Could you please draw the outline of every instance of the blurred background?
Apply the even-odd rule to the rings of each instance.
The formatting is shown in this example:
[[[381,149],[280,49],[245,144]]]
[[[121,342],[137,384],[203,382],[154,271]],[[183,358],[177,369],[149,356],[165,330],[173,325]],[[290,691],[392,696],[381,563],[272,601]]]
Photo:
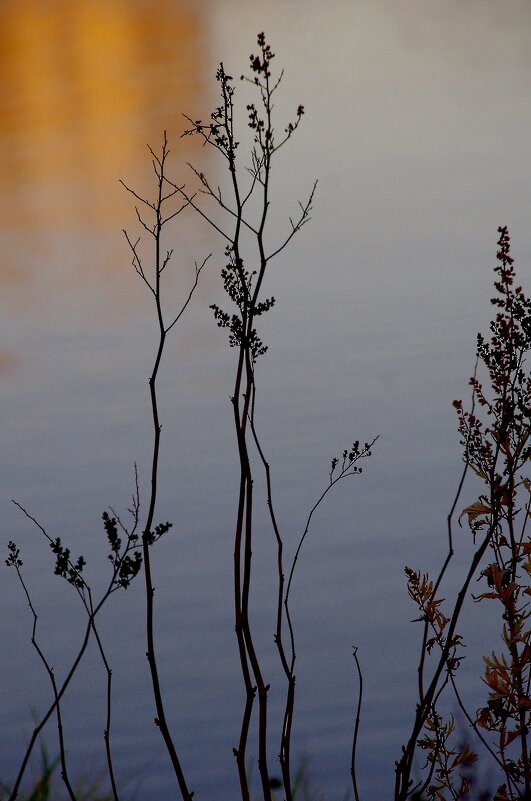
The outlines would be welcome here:
[[[360,788],[365,799],[389,798],[395,765],[414,713],[419,630],[404,582],[403,565],[434,571],[446,553],[446,519],[462,468],[452,399],[468,397],[477,331],[488,328],[498,225],[509,224],[520,279],[530,292],[531,202],[530,5],[526,2],[348,0],[276,2],[148,0],[3,0],[0,4],[0,244],[1,520],[2,542],[17,540],[39,620],[39,641],[61,679],[79,646],[83,614],[73,589],[53,576],[52,554],[39,532],[10,502],[20,501],[50,533],[87,558],[87,578],[101,591],[108,571],[101,513],[110,506],[126,516],[134,485],[133,464],[137,462],[144,510],[148,491],[151,426],[147,385],[158,335],[151,296],[132,269],[122,229],[138,236],[134,207],[119,178],[145,196],[155,191],[147,143],[157,150],[167,130],[174,180],[196,186],[187,161],[224,186],[224,163],[192,137],[181,139],[187,115],[205,121],[218,102],[215,72],[220,60],[235,78],[240,106],[242,176],[249,161],[245,108],[253,88],[238,81],[263,29],[275,53],[274,69],[286,69],[275,107],[279,131],[305,106],[301,128],[279,155],[273,178],[270,250],[289,232],[289,220],[319,178],[311,221],[272,265],[265,293],[277,297],[276,307],[260,321],[269,352],[258,365],[258,422],[273,469],[274,492],[288,556],[293,554],[309,510],[327,483],[330,460],[356,439],[380,438],[362,475],[341,485],[315,518],[293,587],[292,606],[298,645],[298,704],[293,740],[294,762],[305,765],[313,789],[333,801],[349,792],[350,746],[358,692],[351,648],[356,644],[366,679],[359,757]],[[193,279],[194,263],[213,253],[191,306],[169,340],[159,389],[163,432],[159,518],[175,525],[154,551],[158,650],[170,721],[191,789],[204,801],[238,797],[234,758],[243,700],[234,633],[231,576],[238,468],[229,401],[235,358],[207,306],[222,301],[223,241],[188,211],[168,227],[166,247],[176,249],[164,294],[168,315],[183,302]],[[123,797],[166,801],[176,793],[157,730],[145,656],[141,581],[111,599],[100,620],[115,683],[113,743]],[[51,702],[51,689],[30,643],[31,619],[15,574],[4,569],[0,586],[0,709],[0,781],[12,783],[33,724]],[[73,779],[103,774],[104,672],[96,652],[90,651],[63,704]],[[267,524],[264,487],[257,486],[257,521],[252,616],[271,694],[271,755],[274,768],[284,683],[273,643],[275,543]],[[480,703],[481,652],[497,647],[498,628],[470,603],[462,625],[469,645],[459,681],[473,711]],[[471,546],[466,529],[458,532],[459,557],[444,593],[451,598]],[[464,488],[463,508],[481,491],[473,481]],[[58,751],[52,726],[45,735],[49,753]]]

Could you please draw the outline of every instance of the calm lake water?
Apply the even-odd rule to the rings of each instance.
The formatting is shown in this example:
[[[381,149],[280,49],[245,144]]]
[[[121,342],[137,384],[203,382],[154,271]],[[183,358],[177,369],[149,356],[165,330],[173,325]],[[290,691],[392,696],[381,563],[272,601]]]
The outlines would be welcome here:
[[[467,396],[477,331],[488,327],[498,224],[509,224],[521,280],[531,289],[531,209],[531,6],[526,2],[340,2],[157,2],[95,2],[7,0],[0,5],[2,71],[0,277],[3,288],[0,345],[2,542],[17,540],[39,620],[39,640],[60,680],[79,646],[84,618],[72,588],[54,577],[50,548],[10,499],[21,502],[45,528],[87,559],[87,576],[96,590],[104,588],[108,568],[100,514],[109,506],[126,515],[133,487],[133,463],[138,463],[143,509],[147,501],[151,428],[147,382],[156,343],[156,322],[150,296],[133,271],[121,230],[136,231],[134,209],[118,178],[144,193],[152,190],[147,141],[156,149],[167,129],[176,179],[191,182],[187,160],[223,183],[223,165],[191,139],[180,140],[184,112],[204,120],[217,102],[214,74],[220,59],[235,77],[245,70],[259,30],[265,30],[285,74],[276,109],[281,129],[301,102],[306,110],[300,130],[276,163],[269,242],[279,241],[316,177],[319,181],[312,220],[272,266],[266,291],[278,300],[261,328],[270,350],[258,365],[258,421],[273,470],[274,494],[288,554],[292,556],[309,510],[327,482],[330,459],[356,439],[380,438],[361,476],[340,485],[315,517],[293,590],[292,605],[298,645],[298,703],[293,742],[296,763],[306,760],[313,789],[336,801],[349,792],[350,748],[357,693],[351,645],[357,645],[366,681],[359,761],[360,787],[366,801],[390,798],[394,767],[413,715],[418,636],[403,579],[404,564],[433,571],[445,554],[447,513],[462,469],[452,399]],[[231,574],[238,473],[230,403],[235,358],[207,306],[222,299],[223,243],[190,214],[177,220],[167,239],[176,254],[166,293],[168,310],[182,302],[193,276],[193,262],[213,253],[192,305],[169,340],[159,389],[163,437],[158,518],[175,524],[153,552],[158,654],[169,717],[189,783],[199,801],[220,801],[239,797],[232,749],[237,741],[243,697],[234,633]],[[144,600],[141,582],[110,600],[100,621],[115,684],[113,742],[125,798],[166,801],[177,796],[153,717],[143,633]],[[14,572],[3,569],[1,582],[0,781],[12,782],[33,722],[50,704],[50,687],[30,643],[31,617]],[[70,688],[63,710],[74,780],[103,773],[104,671],[92,648]],[[285,685],[273,645],[275,542],[267,523],[264,487],[258,483],[252,620],[271,693],[272,766]],[[475,709],[487,622],[471,604],[462,623],[470,644],[460,680]],[[463,528],[455,573],[444,592],[450,597],[471,544]],[[472,481],[463,494],[463,507],[481,491]],[[58,750],[52,726],[45,739],[51,756]],[[242,86],[242,123],[249,90]]]

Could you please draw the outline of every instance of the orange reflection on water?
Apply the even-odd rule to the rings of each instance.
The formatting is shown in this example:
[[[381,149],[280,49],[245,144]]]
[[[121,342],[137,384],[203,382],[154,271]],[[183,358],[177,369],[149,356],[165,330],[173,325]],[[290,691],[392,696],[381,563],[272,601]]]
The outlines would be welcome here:
[[[160,0],[155,4],[142,0],[24,0],[4,0],[0,5],[2,89],[0,93],[0,164],[2,228],[32,236],[50,227],[102,226],[106,228],[123,224],[123,206],[116,206],[118,177],[139,176],[139,160],[145,160],[147,142],[157,147],[165,128],[174,144],[182,127],[180,112],[202,107],[206,3],[181,0]],[[194,138],[186,138],[181,146],[188,149],[195,146]],[[181,152],[183,163],[189,154]]]

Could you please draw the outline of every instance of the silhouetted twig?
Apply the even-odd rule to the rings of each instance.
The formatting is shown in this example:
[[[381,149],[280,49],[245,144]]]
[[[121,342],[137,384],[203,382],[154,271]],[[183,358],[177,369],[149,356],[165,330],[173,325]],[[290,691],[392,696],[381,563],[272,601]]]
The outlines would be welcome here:
[[[171,523],[162,523],[152,529],[157,500],[161,430],[159,416],[157,390],[157,379],[168,333],[181,318],[189,303],[197,285],[199,276],[209,257],[200,264],[195,264],[195,279],[187,297],[179,312],[167,324],[162,307],[162,291],[161,282],[162,274],[173,255],[171,249],[162,256],[162,228],[189,205],[188,200],[175,211],[166,212],[166,202],[182,191],[166,177],[165,169],[169,150],[165,131],[160,157],[149,147],[157,183],[156,201],[150,202],[124,184],[125,188],[153,212],[155,219],[152,225],[147,224],[137,210],[137,216],[141,225],[152,235],[154,245],[153,278],[147,277],[139,250],[139,240],[133,242],[125,230],[125,235],[133,256],[133,267],[154,296],[158,329],[158,342],[152,371],[149,380],[149,386],[153,428],[153,444],[151,460],[151,487],[145,524],[142,535],[142,548],[146,595],[146,621],[147,657],[150,670],[157,715],[155,722],[163,738],[176,776],[183,801],[190,801],[193,795],[190,791],[167,723],[156,657],[154,635],[154,590],[149,547],[171,528]]]

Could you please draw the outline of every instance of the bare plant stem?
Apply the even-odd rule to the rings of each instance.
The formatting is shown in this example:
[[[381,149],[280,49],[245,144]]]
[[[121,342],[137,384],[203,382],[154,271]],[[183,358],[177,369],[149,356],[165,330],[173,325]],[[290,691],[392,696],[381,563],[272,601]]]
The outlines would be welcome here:
[[[448,552],[433,587],[432,598],[436,598],[440,586],[446,573],[450,563],[454,555],[453,538],[453,521],[455,513],[462,491],[469,468],[468,451],[468,446],[465,444],[464,463],[463,470],[447,518]],[[424,622],[418,669],[418,681],[419,703],[423,704],[424,696],[424,691],[423,687],[424,677],[426,651],[426,647],[430,625],[428,618]],[[471,401],[471,412],[473,413],[475,409],[475,391],[473,387]],[[473,376],[476,377],[477,373],[479,357],[476,358]]]
[[[31,642],[39,657],[47,673],[51,683],[54,697],[54,705],[57,721],[57,729],[60,755],[61,775],[71,801],[77,801],[72,787],[69,778],[66,761],[66,755],[60,703],[60,697],[57,688],[54,672],[37,641],[37,625],[38,617],[32,602],[29,592],[20,572],[20,566],[16,563],[14,563],[19,581],[25,594],[33,619]],[[18,790],[18,782],[11,794],[11,798],[16,798]]]
[[[111,748],[111,721],[112,699],[112,671],[108,662],[100,636],[94,623],[94,619],[92,614],[92,627],[98,648],[105,670],[107,679],[106,684],[106,717],[104,733],[104,739],[107,765],[114,801],[119,801],[117,786],[115,778]]]
[[[433,707],[439,687],[439,681],[444,670],[445,670],[452,646],[452,641],[465,599],[471,582],[474,577],[492,537],[492,530],[489,529],[480,546],[475,552],[465,579],[458,593],[446,635],[446,640],[440,655],[429,686],[424,694],[422,702],[418,704],[410,737],[403,751],[401,759],[396,763],[395,796],[395,801],[405,801],[412,791],[410,778],[419,735],[429,714]]]
[[[227,243],[226,254],[230,262],[222,272],[227,294],[238,307],[238,315],[228,315],[216,306],[212,307],[219,325],[230,329],[230,344],[239,350],[231,399],[239,462],[239,481],[238,504],[234,535],[234,605],[236,637],[245,694],[238,744],[233,750],[237,765],[242,801],[249,801],[250,795],[246,758],[254,701],[258,698],[258,763],[264,801],[272,800],[267,758],[268,702],[269,685],[265,681],[255,645],[249,613],[252,585],[254,475],[250,447],[255,434],[247,428],[253,427],[255,391],[254,372],[256,359],[266,351],[254,328],[256,318],[273,306],[274,298],[263,300],[261,294],[268,264],[291,240],[309,218],[314,189],[305,205],[300,204],[301,214],[295,222],[290,219],[291,230],[287,237],[268,254],[265,245],[265,234],[270,206],[271,157],[291,138],[305,109],[299,105],[296,123],[289,123],[280,141],[276,143],[272,124],[273,96],[283,75],[274,84],[271,80],[270,63],[274,56],[262,33],[258,35],[259,56],[251,58],[252,77],[243,79],[251,83],[259,95],[259,103],[248,105],[249,126],[254,133],[254,145],[251,152],[250,186],[244,191],[237,168],[236,155],[238,144],[235,133],[232,79],[221,64],[217,73],[222,103],[211,115],[211,122],[205,124],[186,116],[192,127],[182,135],[200,135],[204,144],[215,148],[227,163],[232,202],[226,202],[220,189],[214,189],[202,172],[192,168],[201,185],[200,193],[210,197],[229,216],[231,232],[227,232],[195,203],[195,196],[179,188],[183,197],[195,210]],[[251,196],[257,197],[257,222],[250,222],[244,210]],[[243,252],[250,238],[253,254],[247,259],[257,267],[250,272],[245,269]],[[289,798],[289,778],[283,766],[283,773]],[[270,496],[271,484],[267,466],[266,473]],[[281,550],[280,536],[276,527],[277,543]],[[248,238],[244,244],[242,233]]]
[[[168,332],[178,322],[188,305],[198,282],[199,275],[207,260],[196,266],[194,283],[181,310],[169,325],[165,321],[162,307],[161,276],[172,256],[172,250],[162,256],[162,231],[165,224],[176,216],[187,206],[188,201],[174,212],[166,214],[165,203],[181,191],[165,175],[166,162],[169,152],[165,131],[160,157],[151,150],[153,167],[157,180],[157,198],[152,202],[142,197],[124,184],[125,188],[154,213],[156,222],[151,226],[146,223],[137,208],[137,216],[140,223],[151,235],[154,241],[154,279],[150,280],[146,274],[138,248],[138,239],[134,244],[125,231],[124,232],[133,255],[133,265],[137,273],[147,285],[154,297],[158,329],[158,340],[152,372],[149,379],[149,386],[153,432],[153,442],[151,458],[151,479],[148,509],[142,536],[142,548],[146,595],[146,622],[147,658],[150,671],[157,716],[155,722],[161,733],[184,801],[191,801],[193,794],[188,787],[172,736],[167,722],[159,675],[154,638],[154,588],[150,556],[150,547],[159,536],[152,530],[157,500],[161,430],[158,407],[157,380]]]
[[[283,550],[284,546],[277,521],[273,502],[271,472],[270,465],[266,458],[256,430],[255,421],[255,402],[256,394],[255,385],[253,388],[251,410],[249,420],[255,444],[264,468],[266,479],[267,505],[269,514],[277,545],[277,600],[276,625],[274,638],[278,651],[282,667],[288,681],[288,693],[294,680],[290,675],[290,670],[285,651],[282,637],[283,615],[284,587],[285,580],[283,562]],[[291,730],[286,733],[283,726],[280,746],[279,757],[286,801],[291,801],[292,797],[290,756]]]
[[[223,86],[226,130],[229,138],[228,162],[236,207],[236,223],[232,245],[235,263],[243,293],[242,334],[233,395],[234,417],[240,464],[240,497],[234,547],[241,552],[243,530],[243,574],[240,578],[241,560],[239,554],[235,562],[235,586],[241,586],[236,603],[236,626],[240,629],[246,653],[243,673],[248,672],[247,659],[250,663],[257,689],[259,706],[258,741],[258,764],[265,801],[272,801],[267,762],[267,695],[269,688],[265,683],[255,648],[249,618],[249,600],[251,580],[253,524],[253,479],[247,441],[247,423],[254,384],[252,342],[254,319],[260,289],[267,263],[263,247],[263,234],[268,208],[268,193],[270,170],[270,153],[265,156],[263,187],[263,203],[260,227],[256,238],[260,255],[260,265],[256,284],[252,295],[248,286],[240,250],[240,239],[243,215],[243,209],[236,170],[232,98],[225,83]],[[249,688],[246,681],[246,699],[240,739],[239,759],[244,761],[248,728],[248,724],[255,693],[254,688]],[[270,116],[267,122],[271,131]],[[240,397],[244,399],[240,409]]]
[[[138,524],[139,502],[138,476],[135,464],[135,480],[136,490],[133,496],[132,507],[129,511],[133,516],[134,526],[129,530],[117,519],[127,539],[123,548],[120,541],[116,540],[110,556],[113,563],[113,568],[108,585],[98,603],[94,606],[91,589],[81,575],[84,563],[81,557],[76,564],[70,559],[69,550],[62,547],[59,539],[53,540],[40,523],[23,507],[16,501],[12,501],[41,532],[57,556],[55,573],[67,579],[75,588],[88,618],[87,624],[81,645],[64,681],[58,690],[55,677],[51,677],[54,695],[54,701],[33,731],[8,801],[14,801],[17,795],[37,738],[43,730],[54,711],[60,716],[59,704],[77,670],[88,646],[91,632],[94,633],[108,675],[105,744],[108,769],[115,801],[119,801],[114,776],[110,743],[111,699],[111,671],[106,658],[96,624],[96,617],[112,593],[117,589],[128,585],[136,572],[129,569],[122,573],[123,565],[131,565],[130,556],[137,539],[136,531]],[[25,593],[29,600],[28,590],[22,580],[20,569],[22,562],[19,551],[14,542],[10,542],[8,565],[15,567]],[[108,515],[104,514],[104,520],[109,520]],[[61,569],[59,559],[63,560]]]
[[[355,801],[360,801],[360,799],[357,782],[356,760],[358,739],[362,705],[363,697],[363,677],[357,653],[358,648],[353,647],[353,656],[355,663],[357,672],[359,689],[355,723],[354,728],[351,757],[351,776]]]
[[[258,734],[259,756],[258,761],[265,801],[271,801],[271,793],[267,763],[267,694],[270,686],[265,684],[255,648],[249,620],[249,601],[251,581],[253,518],[253,480],[247,442],[247,424],[250,400],[253,393],[253,374],[250,355],[245,345],[242,344],[233,395],[234,418],[240,463],[240,491],[235,536],[234,564],[235,606],[236,630],[246,693],[246,699],[238,749],[236,754],[243,798],[247,800],[249,791],[245,765],[245,754],[252,708],[256,691],[258,691],[259,711],[259,729]],[[245,390],[242,394],[242,362],[245,362]],[[241,409],[238,400],[243,394],[243,406]],[[252,683],[249,666],[252,671],[256,687]],[[235,253],[239,252],[235,243]]]
[[[19,789],[30,759],[35,744],[40,734],[57,707],[77,669],[87,648],[91,630],[91,625],[90,621],[87,625],[81,646],[66,678],[61,687],[54,695],[54,701],[42,718],[33,731],[10,794],[8,801],[14,801],[18,796]]]
[[[274,508],[270,465],[266,457],[257,433],[255,423],[255,388],[253,387],[252,401],[249,419],[254,441],[265,471],[268,509],[277,544],[277,575],[278,573],[276,627],[274,639],[277,647],[281,664],[287,680],[286,698],[279,753],[279,759],[281,767],[286,801],[291,801],[293,795],[291,777],[291,765],[290,760],[292,727],[295,705],[295,663],[296,657],[294,631],[289,610],[289,595],[296,565],[303,545],[309,530],[312,517],[332,487],[343,479],[358,472],[357,461],[370,455],[370,449],[376,440],[366,444],[360,452],[357,442],[350,453],[344,452],[342,466],[338,474],[334,475],[337,459],[332,465],[329,484],[309,513],[303,534],[299,542],[291,568],[286,592],[284,594],[285,580],[283,561],[284,544],[280,532]],[[284,615],[288,626],[291,650],[289,660],[284,646],[283,633]],[[360,667],[355,655],[356,663]]]
[[[282,657],[285,653],[281,635],[276,637],[277,646],[281,655],[281,661],[285,668],[286,677],[288,682],[284,712],[280,757],[281,764],[289,775],[290,744],[295,705],[296,674],[295,667],[297,657],[296,653],[295,634],[290,609],[290,598],[296,567],[304,544],[308,535],[314,515],[332,489],[340,482],[349,477],[360,473],[362,469],[357,466],[357,462],[370,456],[372,447],[379,437],[375,437],[370,443],[366,443],[360,448],[359,442],[355,442],[350,451],[344,450],[341,465],[338,459],[332,460],[332,468],[329,474],[329,484],[320,495],[310,510],[303,532],[299,540],[290,568],[283,603],[285,618],[288,630],[290,651],[289,661]]]

